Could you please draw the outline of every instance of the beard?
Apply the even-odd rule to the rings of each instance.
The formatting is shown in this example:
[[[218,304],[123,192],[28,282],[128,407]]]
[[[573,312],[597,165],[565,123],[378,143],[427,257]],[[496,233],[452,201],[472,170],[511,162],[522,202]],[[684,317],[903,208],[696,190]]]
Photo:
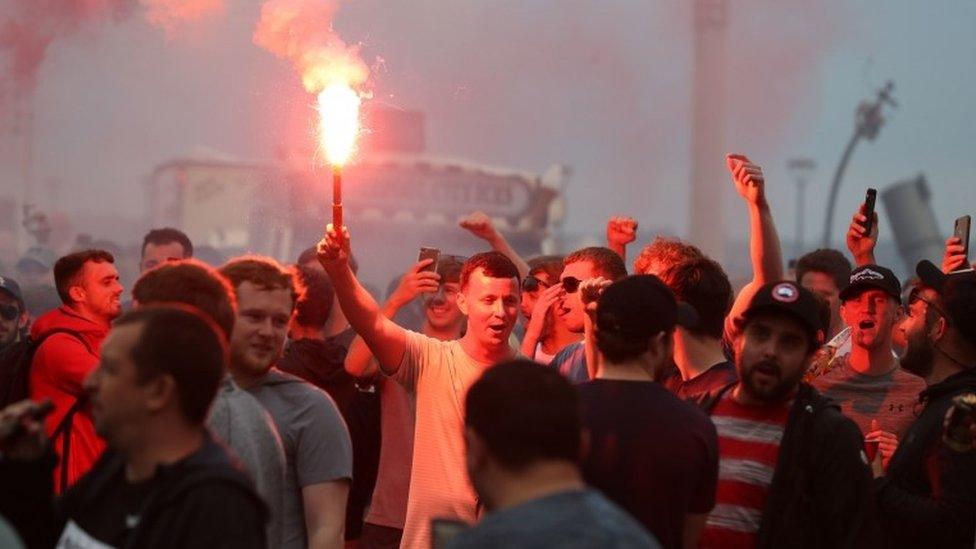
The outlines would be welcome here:
[[[742,369],[740,383],[744,391],[755,400],[771,403],[785,400],[798,385],[805,372],[802,368],[795,374],[785,377],[781,367],[774,361],[764,360]],[[773,385],[759,383],[756,379],[756,375],[759,367],[770,373],[775,372],[778,379]]]
[[[931,374],[933,367],[935,348],[931,341],[926,338],[924,332],[920,331],[907,337],[905,351],[901,358],[900,363],[901,368],[916,376],[924,378]]]

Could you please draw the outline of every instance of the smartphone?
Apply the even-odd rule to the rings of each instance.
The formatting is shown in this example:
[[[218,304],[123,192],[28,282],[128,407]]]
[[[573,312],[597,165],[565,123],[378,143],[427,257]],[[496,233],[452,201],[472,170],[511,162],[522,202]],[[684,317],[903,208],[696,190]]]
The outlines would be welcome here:
[[[441,252],[438,248],[426,247],[421,247],[419,254],[418,261],[422,261],[426,259],[431,259],[433,260],[431,264],[424,267],[423,271],[428,271],[432,272],[436,271],[439,258]]]
[[[865,197],[865,209],[864,214],[867,219],[862,225],[869,235],[872,228],[877,194],[877,190],[873,188],[868,188]]]
[[[969,243],[970,233],[971,218],[968,214],[955,219],[954,232],[954,236],[960,239],[964,248],[963,253],[967,258],[967,262],[961,268],[968,268]]]

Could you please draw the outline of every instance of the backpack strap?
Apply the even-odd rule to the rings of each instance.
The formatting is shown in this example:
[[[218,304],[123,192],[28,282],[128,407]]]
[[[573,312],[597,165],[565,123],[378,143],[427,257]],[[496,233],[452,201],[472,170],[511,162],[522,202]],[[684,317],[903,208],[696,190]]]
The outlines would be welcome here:
[[[61,465],[59,483],[60,489],[59,493],[64,494],[68,486],[68,465],[70,454],[71,431],[73,426],[73,422],[74,416],[90,401],[86,394],[76,399],[56,427],[52,433],[51,440],[57,440],[58,436],[63,436],[62,442]]]
[[[61,465],[59,480],[59,493],[64,494],[68,486],[68,466],[70,455],[71,430],[72,430],[74,416],[89,402],[88,395],[84,395],[77,397],[55,428],[50,438],[54,442],[59,436],[63,436],[62,442]],[[45,341],[53,335],[66,334],[71,336],[83,345],[90,354],[95,355],[94,351],[88,343],[77,331],[61,328],[48,331],[43,333],[32,343],[31,352],[31,362],[33,362],[33,356]]]
[[[96,353],[86,340],[77,331],[65,328],[57,328],[41,333],[37,338],[32,341],[32,354],[36,352],[45,341],[51,336],[59,334],[66,334],[71,336],[83,345],[90,354],[95,355]]]

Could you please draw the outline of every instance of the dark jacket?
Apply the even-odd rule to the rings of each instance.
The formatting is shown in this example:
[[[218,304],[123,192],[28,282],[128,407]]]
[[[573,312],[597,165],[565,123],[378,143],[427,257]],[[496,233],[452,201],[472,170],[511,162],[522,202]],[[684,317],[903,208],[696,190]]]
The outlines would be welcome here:
[[[756,548],[819,548],[823,547],[860,549],[880,546],[880,536],[872,486],[872,474],[863,451],[863,437],[856,424],[841,413],[839,407],[807,384],[802,382],[790,411],[757,538]],[[724,392],[732,388],[732,384],[705,405],[709,412]]]
[[[973,547],[976,528],[976,451],[960,452],[952,451],[943,441],[943,421],[954,397],[962,393],[976,392],[976,369],[970,369],[951,376],[943,381],[928,388],[919,395],[923,407],[917,419],[906,432],[889,464],[886,476],[876,480],[878,503],[885,529],[895,547]]]
[[[267,510],[244,474],[233,466],[225,451],[209,437],[202,448],[179,462],[158,468],[150,493],[144,501],[138,524],[128,535],[124,548],[245,548],[262,549],[266,547],[265,528]],[[86,520],[98,516],[108,498],[123,487],[125,467],[122,455],[107,450],[93,468],[62,497],[52,501],[52,481],[51,472],[55,459],[53,453],[32,462],[0,461],[0,512],[15,526],[29,548],[53,548],[70,520],[85,530]]]

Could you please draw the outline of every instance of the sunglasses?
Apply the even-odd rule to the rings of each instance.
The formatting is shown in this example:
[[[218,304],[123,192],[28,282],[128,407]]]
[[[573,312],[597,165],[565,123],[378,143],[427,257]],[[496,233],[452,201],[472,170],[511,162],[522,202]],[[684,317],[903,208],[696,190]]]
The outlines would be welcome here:
[[[579,288],[582,281],[580,279],[573,277],[566,277],[561,279],[560,283],[564,290],[567,294],[571,294],[577,292]]]
[[[934,310],[948,322],[950,318],[944,309],[939,305],[932,301],[925,298],[920,295],[920,288],[917,287],[912,289],[909,296],[908,307],[917,302],[922,302]]]
[[[522,290],[528,292],[533,292],[540,289],[544,289],[549,287],[549,284],[532,275],[528,275],[522,282]]]
[[[16,319],[20,314],[20,310],[17,306],[13,305],[0,305],[0,315],[4,320],[9,321]]]

